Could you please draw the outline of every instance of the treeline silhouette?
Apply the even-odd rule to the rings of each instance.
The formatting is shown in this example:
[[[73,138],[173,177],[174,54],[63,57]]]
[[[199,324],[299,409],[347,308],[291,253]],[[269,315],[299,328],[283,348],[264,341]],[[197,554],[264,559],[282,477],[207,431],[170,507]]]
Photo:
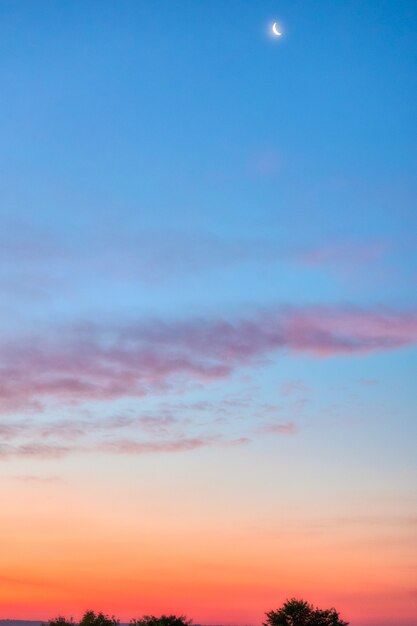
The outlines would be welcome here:
[[[303,600],[293,598],[286,601],[280,608],[266,612],[263,626],[348,626],[348,622],[342,620],[335,608],[325,609],[320,609]],[[112,616],[90,610],[85,612],[82,618],[79,622],[60,616],[47,622],[42,626],[119,626],[120,620]],[[130,620],[130,626],[192,626],[192,620],[188,620],[184,615],[164,615],[159,616],[145,615],[140,618]]]

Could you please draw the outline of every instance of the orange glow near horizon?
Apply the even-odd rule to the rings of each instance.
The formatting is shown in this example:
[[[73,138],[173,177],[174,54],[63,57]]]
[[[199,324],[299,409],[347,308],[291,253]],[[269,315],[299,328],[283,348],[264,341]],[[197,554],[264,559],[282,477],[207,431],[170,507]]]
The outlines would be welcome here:
[[[156,495],[149,485],[134,504],[123,490],[107,492],[91,478],[82,484],[75,473],[67,481],[41,485],[16,484],[11,481],[2,484],[5,494],[14,505],[2,510],[0,517],[1,534],[8,539],[2,547],[1,564],[7,575],[0,579],[0,618],[46,619],[62,614],[78,618],[87,607],[113,614],[123,621],[149,613],[175,612],[185,614],[198,623],[261,623],[265,611],[278,606],[289,596],[303,597],[317,605],[334,606],[353,624],[376,624],[386,611],[393,612],[405,623],[411,618],[410,603],[402,601],[407,591],[408,550],[399,546],[400,537],[395,526],[376,527],[371,519],[360,523],[336,517],[323,525],[319,516],[305,510],[290,514],[274,504],[266,520],[261,508],[241,516],[237,501],[233,510],[226,507],[212,516],[193,508],[193,502],[185,499],[194,483],[190,473],[189,484],[179,483],[175,499],[168,490]],[[228,494],[226,487],[218,484],[218,498],[226,501]],[[159,481],[167,487],[171,480],[164,476]],[[151,461],[141,464],[144,471]],[[411,527],[406,539],[412,540]]]

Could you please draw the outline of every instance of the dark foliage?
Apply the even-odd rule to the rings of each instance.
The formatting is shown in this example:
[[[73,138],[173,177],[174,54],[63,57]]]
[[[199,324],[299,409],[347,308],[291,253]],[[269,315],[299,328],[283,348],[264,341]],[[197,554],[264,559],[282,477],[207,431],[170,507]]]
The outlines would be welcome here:
[[[323,610],[314,607],[305,601],[293,598],[286,601],[281,608],[266,613],[266,620],[263,626],[348,626],[348,622],[341,620],[338,613],[334,608]]]
[[[120,621],[113,616],[111,617],[100,612],[96,614],[94,611],[86,611],[78,626],[119,626]]]
[[[68,619],[60,616],[54,619],[50,620],[42,626],[118,626],[120,622],[114,616],[110,617],[102,613],[103,612],[96,613],[93,611],[86,611],[83,616],[81,620],[78,624],[74,622],[72,618]]]
[[[348,622],[342,620],[337,611],[333,608],[322,610],[302,600],[293,598],[288,600],[278,609],[267,612],[263,626],[348,626]],[[72,618],[68,619],[60,616],[47,622],[41,626],[119,626],[120,621],[113,616],[106,615],[101,612],[86,611],[79,623],[75,623]],[[158,616],[148,615],[130,621],[130,626],[192,626],[192,620],[187,620],[185,616],[167,615]]]
[[[149,615],[146,615],[139,619],[132,619],[130,623],[133,626],[191,626],[193,620],[187,620],[185,616],[167,615],[162,615],[158,617]]]
[[[72,618],[68,619],[62,616],[59,616],[41,625],[44,626],[76,626]]]

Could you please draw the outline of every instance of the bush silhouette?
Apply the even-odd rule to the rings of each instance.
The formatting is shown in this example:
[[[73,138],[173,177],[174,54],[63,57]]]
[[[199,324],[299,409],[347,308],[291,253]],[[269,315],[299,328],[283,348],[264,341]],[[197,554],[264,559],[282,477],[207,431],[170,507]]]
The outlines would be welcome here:
[[[120,621],[113,616],[111,617],[100,612],[96,614],[94,611],[89,610],[85,612],[78,626],[119,626]]]
[[[97,613],[88,609],[84,614],[80,622],[78,623],[74,622],[72,618],[68,619],[61,616],[48,621],[42,626],[118,626],[120,622],[114,616],[110,617],[101,612]]]
[[[74,622],[72,618],[68,619],[62,616],[59,616],[46,622],[41,626],[119,626],[120,621],[113,616],[111,617],[101,612],[96,613],[88,609],[84,614],[80,622]],[[164,614],[158,617],[151,615],[145,615],[141,618],[130,620],[130,626],[192,626],[192,620],[187,620],[185,616],[167,615]]]
[[[191,626],[193,620],[187,620],[185,616],[168,615],[164,615],[164,614],[159,617],[154,616],[150,615],[146,615],[139,619],[132,619],[130,622],[131,626]]]
[[[68,619],[62,616],[59,616],[46,622],[41,625],[43,626],[76,626],[76,625],[72,618]]]
[[[286,601],[280,608],[266,612],[266,619],[262,626],[348,626],[348,622],[342,620],[337,611],[333,608],[322,610],[301,599],[292,598]],[[85,612],[79,623],[74,622],[72,618],[68,619],[60,616],[47,622],[42,626],[119,626],[120,621],[113,616],[111,617],[102,613],[89,610]],[[130,626],[192,626],[192,620],[188,620],[185,616],[168,615],[162,614],[161,616],[147,615],[130,621]]]
[[[338,613],[334,608],[323,610],[317,608],[303,600],[292,598],[284,603],[279,609],[270,611],[266,613],[266,620],[262,626],[348,626],[348,622],[341,620]]]

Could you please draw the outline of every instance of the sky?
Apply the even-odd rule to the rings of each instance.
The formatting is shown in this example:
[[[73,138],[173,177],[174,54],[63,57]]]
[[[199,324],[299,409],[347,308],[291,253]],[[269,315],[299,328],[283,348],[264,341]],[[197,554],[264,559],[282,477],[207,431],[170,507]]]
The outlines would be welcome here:
[[[261,624],[265,613],[295,595],[324,608],[334,605],[352,626],[417,626],[416,386],[417,356],[417,117],[417,3],[413,0],[54,0],[0,0],[0,618],[47,619],[62,614],[77,618],[88,608],[115,614],[125,621],[147,613],[178,612],[204,624]],[[273,39],[270,29],[276,20],[284,35]]]

